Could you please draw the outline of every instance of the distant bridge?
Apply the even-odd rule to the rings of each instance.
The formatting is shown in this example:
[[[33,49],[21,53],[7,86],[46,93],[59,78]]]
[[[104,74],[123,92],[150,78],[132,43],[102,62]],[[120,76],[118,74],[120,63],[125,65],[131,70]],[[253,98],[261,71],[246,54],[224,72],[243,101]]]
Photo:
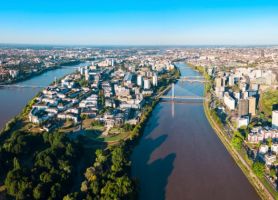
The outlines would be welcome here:
[[[204,83],[208,81],[204,79],[203,76],[183,76],[178,79],[176,79],[180,81],[195,82],[199,82]]]
[[[68,66],[63,66],[60,68],[65,68],[76,69],[80,69],[80,67]]]
[[[179,69],[193,69],[190,67],[176,67]]]
[[[0,89],[1,87],[8,88],[45,88],[46,86],[31,85],[23,85],[15,84],[12,84],[8,85],[0,85]]]
[[[180,79],[204,79],[204,77],[202,76],[181,76]]]

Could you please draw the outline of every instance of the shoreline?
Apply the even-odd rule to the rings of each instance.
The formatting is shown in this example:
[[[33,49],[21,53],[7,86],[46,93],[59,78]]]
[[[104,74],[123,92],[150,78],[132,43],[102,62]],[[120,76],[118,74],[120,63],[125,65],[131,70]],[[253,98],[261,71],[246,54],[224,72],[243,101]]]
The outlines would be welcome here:
[[[275,199],[273,196],[261,181],[254,173],[251,168],[248,164],[231,144],[227,138],[225,134],[214,120],[210,114],[209,108],[208,101],[203,101],[203,106],[204,112],[209,123],[212,128],[225,147],[226,149],[237,165],[241,170],[250,183],[253,187],[261,199],[267,200],[272,199],[270,200]],[[194,69],[198,70],[200,74],[207,80],[209,81],[205,75],[205,72],[200,71],[197,67],[191,64],[187,64]],[[208,96],[207,90],[206,89],[208,85],[207,84],[209,83],[204,83],[204,96]]]
[[[49,71],[50,71],[62,68],[64,66],[68,66],[77,65],[83,62],[87,62],[85,61],[77,60],[75,61],[70,61],[65,63],[59,64],[49,68],[46,68],[40,71],[34,72],[31,73],[26,75],[26,76],[19,79],[11,80],[13,81],[7,82],[8,81],[0,83],[0,85],[10,85],[18,83],[29,80],[35,77],[43,74]]]

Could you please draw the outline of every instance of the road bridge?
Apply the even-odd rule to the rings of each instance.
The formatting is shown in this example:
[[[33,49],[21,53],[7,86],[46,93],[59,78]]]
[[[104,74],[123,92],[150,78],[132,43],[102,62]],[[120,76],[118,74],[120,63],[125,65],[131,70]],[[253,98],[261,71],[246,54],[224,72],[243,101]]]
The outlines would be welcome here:
[[[195,96],[189,95],[180,95],[176,96],[175,93],[175,84],[173,83],[172,82],[171,89],[172,87],[171,92],[172,90],[171,95],[161,95],[157,97],[163,100],[169,100],[173,101],[178,100],[205,100],[207,99],[203,96],[193,95]]]
[[[0,85],[0,89],[1,87],[4,88],[44,88],[47,86],[32,85],[26,85],[12,84],[9,84],[5,85]]]

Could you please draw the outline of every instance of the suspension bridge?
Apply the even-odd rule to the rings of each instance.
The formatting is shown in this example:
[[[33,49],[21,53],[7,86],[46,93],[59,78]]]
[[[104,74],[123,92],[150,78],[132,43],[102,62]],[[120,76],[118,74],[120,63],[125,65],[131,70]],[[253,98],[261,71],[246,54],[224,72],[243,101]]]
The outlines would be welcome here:
[[[160,94],[159,98],[165,101],[166,100],[176,101],[179,100],[205,100],[207,99],[203,96],[199,96],[194,94],[190,95],[175,95],[175,85],[176,84],[172,83],[171,90],[172,90],[172,94],[170,95],[164,95]],[[206,80],[201,76],[183,76],[185,77],[181,77],[177,80],[181,81],[198,82],[206,82]],[[169,88],[168,89],[169,91]]]

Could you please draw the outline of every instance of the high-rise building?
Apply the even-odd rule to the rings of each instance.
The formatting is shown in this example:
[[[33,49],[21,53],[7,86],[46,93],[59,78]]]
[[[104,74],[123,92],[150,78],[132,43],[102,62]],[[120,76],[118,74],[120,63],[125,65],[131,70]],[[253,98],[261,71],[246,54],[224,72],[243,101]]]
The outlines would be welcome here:
[[[229,86],[234,86],[234,78],[231,74],[229,77]]]
[[[256,98],[254,97],[250,97],[248,98],[249,108],[249,114],[251,114],[251,116],[255,116],[256,114]]]
[[[141,87],[142,87],[143,83],[143,79],[141,75],[138,75],[137,78],[137,85]]]
[[[244,93],[247,89],[247,84],[244,82],[243,82],[239,84],[239,87]]]
[[[222,77],[222,85],[220,86],[225,87],[226,86],[226,82],[227,78],[226,77]]]
[[[235,97],[237,101],[241,98],[241,93],[239,92],[233,92],[233,96]]]
[[[93,74],[89,73],[85,73],[85,80],[90,82],[93,81],[93,76],[94,78]]]
[[[155,72],[152,79],[153,83],[153,86],[157,86],[158,82],[158,78],[156,73]]]
[[[240,117],[243,116],[248,115],[249,113],[248,99],[241,99],[239,100],[238,109],[238,113]]]
[[[272,113],[272,128],[278,129],[278,110],[273,110]]]
[[[248,126],[249,122],[249,116],[245,116],[243,117],[239,117],[238,120],[238,128],[245,126]]]
[[[80,74],[83,75],[84,75],[86,70],[85,67],[79,67]]]
[[[259,85],[257,84],[251,84],[251,88],[252,90],[256,90],[256,92],[259,88]]]
[[[221,88],[223,84],[222,83],[222,78],[218,77],[219,78],[215,78],[215,87],[217,88]]]
[[[235,108],[235,100],[230,96],[228,92],[225,92],[224,97],[224,102],[226,106],[227,106],[229,110],[234,110]]]
[[[150,80],[148,79],[144,79],[144,89],[150,89],[151,85],[150,87]]]

